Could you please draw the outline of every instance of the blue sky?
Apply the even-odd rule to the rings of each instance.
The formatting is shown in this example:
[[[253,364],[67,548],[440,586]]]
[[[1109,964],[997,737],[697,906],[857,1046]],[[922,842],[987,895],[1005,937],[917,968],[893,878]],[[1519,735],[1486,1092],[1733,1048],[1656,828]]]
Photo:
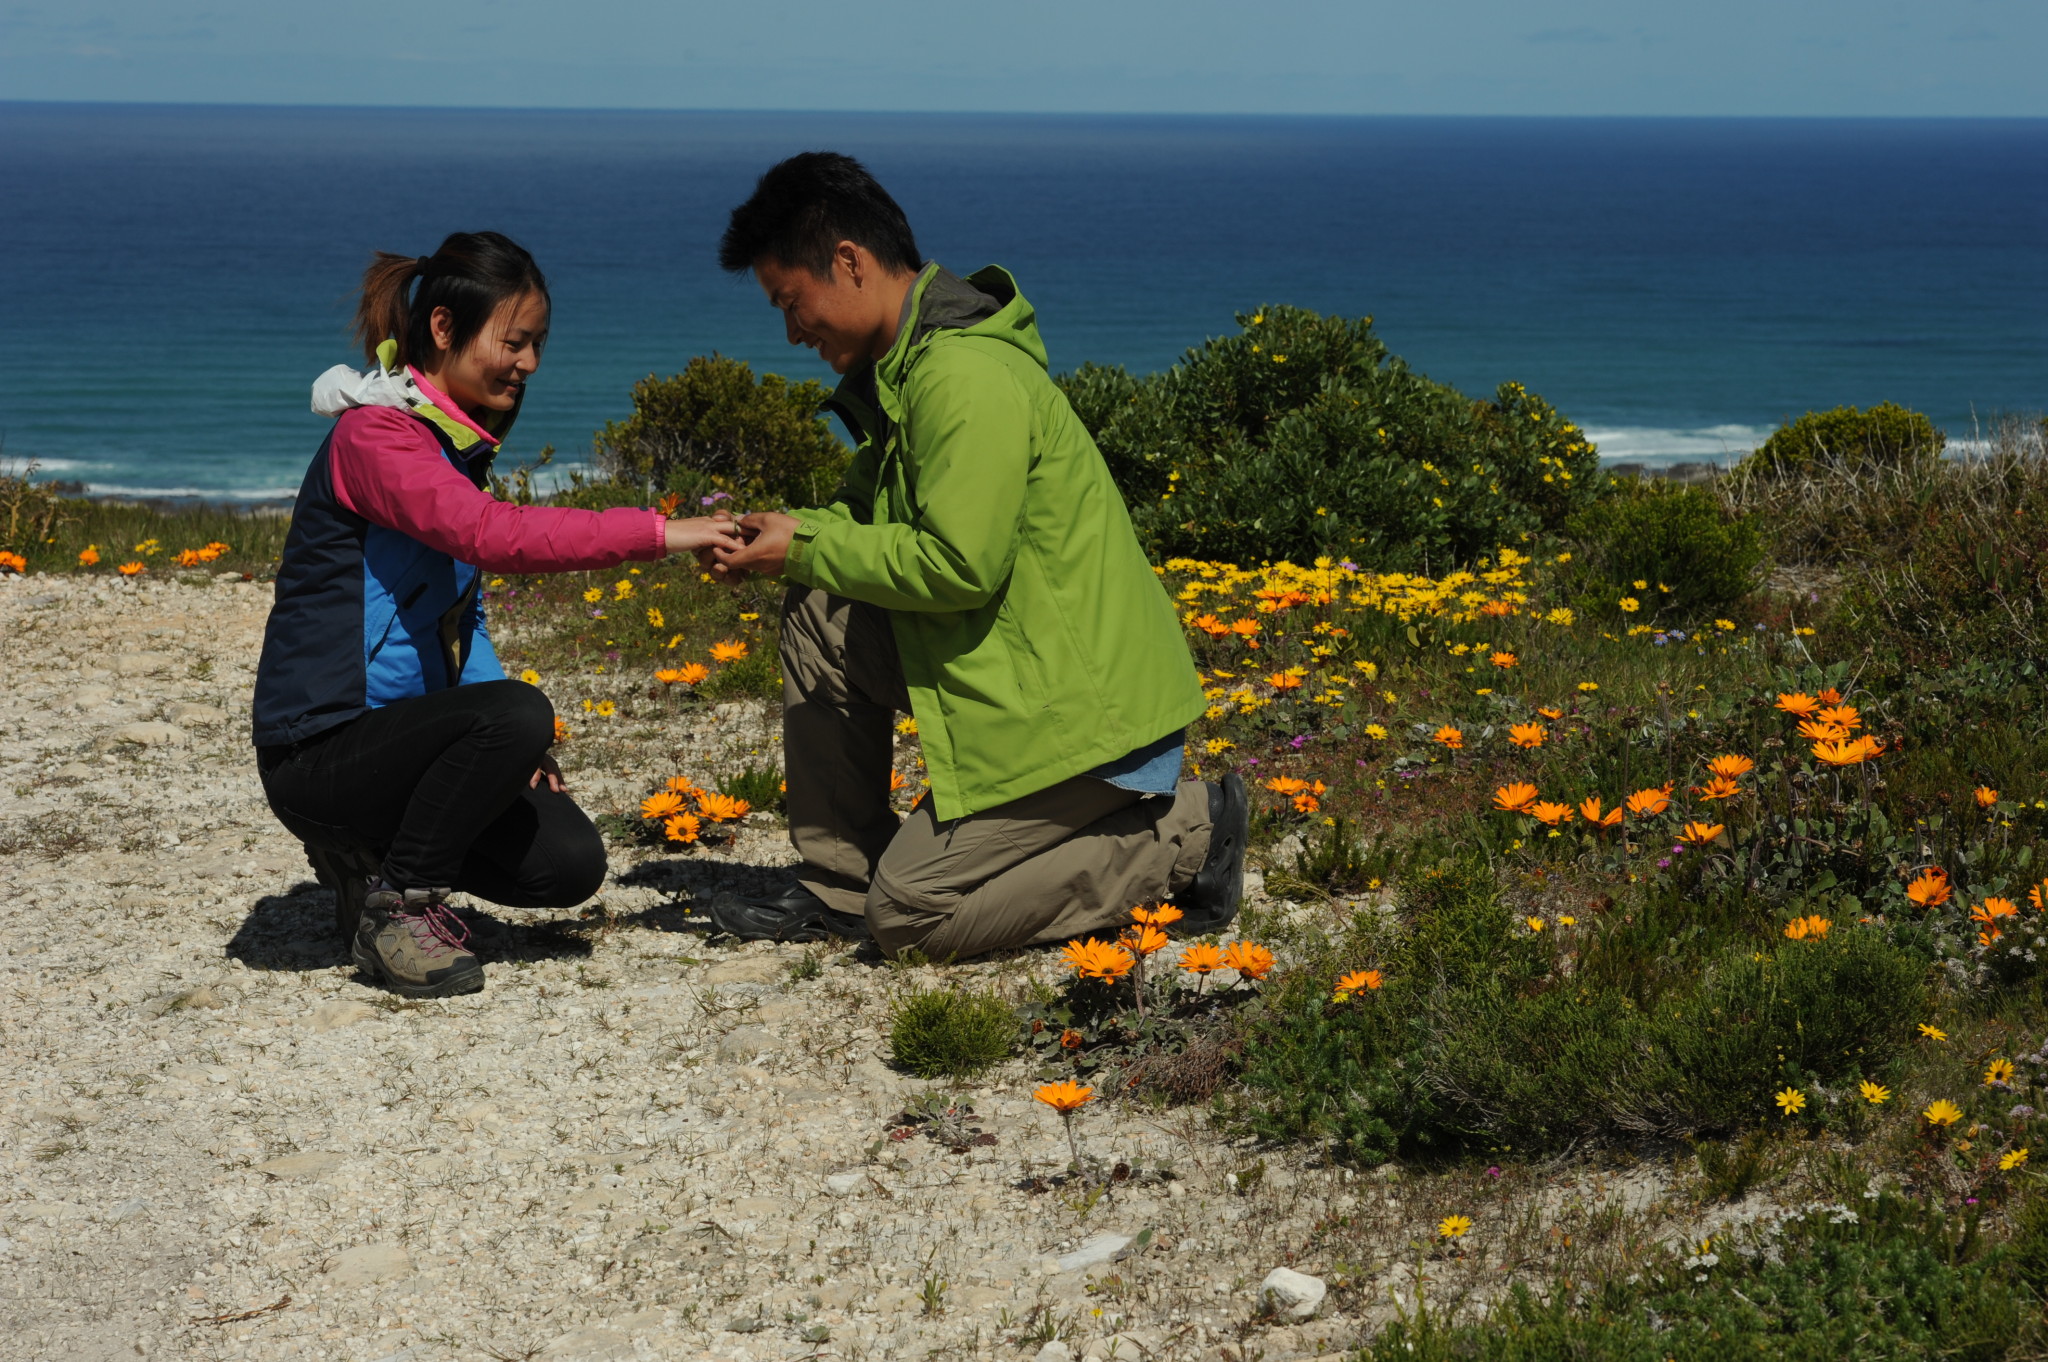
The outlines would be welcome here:
[[[875,0],[827,5],[813,0],[347,0],[0,0],[0,99],[642,108],[1593,115],[2047,115],[2048,2],[2017,0],[1391,0]]]

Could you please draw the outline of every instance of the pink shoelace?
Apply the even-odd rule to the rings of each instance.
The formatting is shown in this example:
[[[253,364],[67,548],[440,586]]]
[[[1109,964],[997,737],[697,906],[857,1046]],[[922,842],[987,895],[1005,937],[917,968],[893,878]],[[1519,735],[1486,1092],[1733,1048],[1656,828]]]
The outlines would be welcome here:
[[[444,901],[432,898],[407,905],[391,915],[394,921],[402,923],[420,945],[423,952],[431,957],[460,952],[466,949],[470,934],[467,928]]]

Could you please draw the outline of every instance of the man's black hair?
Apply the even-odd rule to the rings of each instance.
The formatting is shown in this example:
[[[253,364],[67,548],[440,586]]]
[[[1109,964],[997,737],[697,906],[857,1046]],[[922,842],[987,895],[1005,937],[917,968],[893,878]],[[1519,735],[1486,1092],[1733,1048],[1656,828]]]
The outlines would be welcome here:
[[[911,273],[923,264],[910,225],[900,207],[858,160],[836,152],[802,152],[775,165],[761,176],[751,197],[734,209],[720,243],[719,264],[730,273],[744,273],[764,258],[803,268],[821,278],[830,275],[833,253],[839,241],[851,241],[865,248],[884,266]]]

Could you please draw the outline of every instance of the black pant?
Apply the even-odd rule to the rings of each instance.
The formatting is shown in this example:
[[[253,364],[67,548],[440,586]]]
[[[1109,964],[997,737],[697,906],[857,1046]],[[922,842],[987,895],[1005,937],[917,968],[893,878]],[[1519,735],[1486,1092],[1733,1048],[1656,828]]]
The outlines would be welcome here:
[[[601,834],[568,795],[528,784],[553,739],[553,707],[539,689],[520,681],[502,680],[461,686],[380,707],[304,743],[259,750],[259,768],[270,805],[281,822],[304,842],[331,850],[381,853],[384,880],[396,888],[450,887],[513,907],[568,907],[594,895],[607,869]]]

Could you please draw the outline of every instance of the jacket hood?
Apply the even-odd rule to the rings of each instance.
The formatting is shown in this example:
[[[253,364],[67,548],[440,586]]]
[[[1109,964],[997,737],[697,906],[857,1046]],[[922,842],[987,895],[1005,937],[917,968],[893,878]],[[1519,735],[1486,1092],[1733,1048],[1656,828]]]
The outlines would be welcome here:
[[[911,366],[934,337],[946,331],[998,340],[1018,347],[1043,370],[1048,366],[1047,354],[1035,323],[1035,308],[1022,296],[1010,272],[993,264],[963,279],[933,262],[922,268],[908,296],[895,345],[878,361],[851,369],[824,406],[840,415],[858,442],[872,431],[872,412],[878,408],[892,421],[902,420],[900,389]]]
[[[477,422],[438,394],[424,387],[410,366],[396,365],[396,343],[388,340],[379,345],[376,366],[360,372],[348,365],[335,365],[315,378],[310,396],[313,413],[335,418],[350,408],[376,406],[407,410],[436,426],[452,439],[457,450],[466,453],[481,442],[494,449],[516,418],[518,410],[487,413],[491,420]]]

